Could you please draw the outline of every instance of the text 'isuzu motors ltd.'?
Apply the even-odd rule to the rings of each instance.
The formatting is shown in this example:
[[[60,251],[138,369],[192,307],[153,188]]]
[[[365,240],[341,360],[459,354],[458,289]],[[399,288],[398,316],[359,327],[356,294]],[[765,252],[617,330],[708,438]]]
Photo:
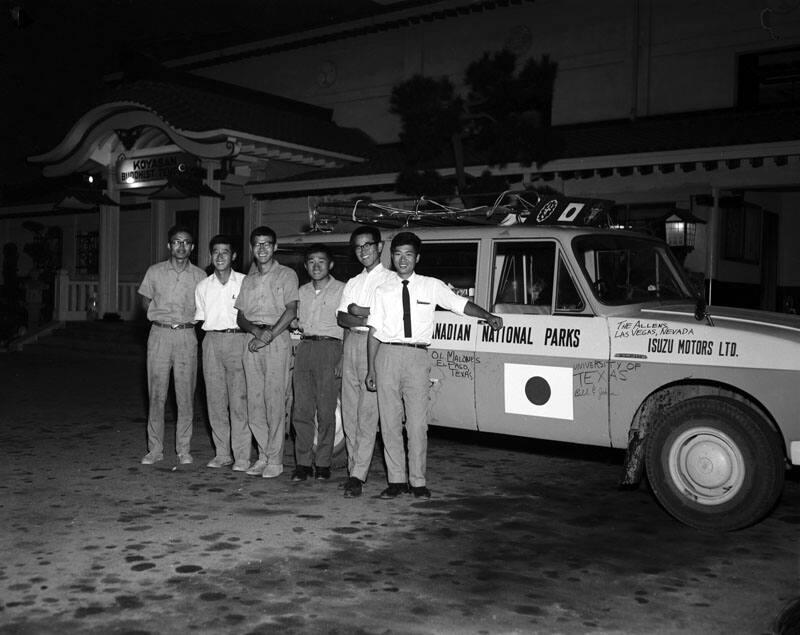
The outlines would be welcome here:
[[[302,272],[302,250],[309,243],[324,242],[335,251],[337,278],[345,279],[358,271],[348,244],[349,230],[362,223],[383,225],[384,265],[389,263],[388,245],[395,230],[410,227],[423,241],[417,272],[443,279],[452,289],[503,317],[504,326],[497,332],[471,318],[439,310],[431,353],[431,421],[433,425],[616,448],[626,449],[623,485],[636,485],[645,473],[661,506],[683,523],[702,529],[733,530],[753,524],[769,513],[781,494],[786,467],[800,463],[800,316],[721,307],[708,310],[665,243],[653,237],[594,226],[604,213],[603,202],[538,198],[532,205],[519,193],[480,211],[435,207],[426,214],[418,203],[403,210],[378,204],[319,202],[312,211],[312,227],[319,230],[279,240],[278,259]],[[339,222],[350,223],[341,233],[332,231]]]

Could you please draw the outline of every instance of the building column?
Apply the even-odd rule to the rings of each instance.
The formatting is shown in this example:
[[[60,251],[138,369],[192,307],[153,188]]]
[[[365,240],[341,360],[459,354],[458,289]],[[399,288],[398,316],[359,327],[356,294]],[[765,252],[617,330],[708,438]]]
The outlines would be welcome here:
[[[168,207],[168,202],[165,200],[150,200],[151,219],[150,226],[151,231],[150,240],[150,262],[154,263],[165,259],[167,255],[167,247],[168,239],[167,232],[169,227],[173,224],[174,218],[174,214],[170,218]]]
[[[208,249],[209,241],[219,232],[220,220],[220,199],[216,197],[200,196],[199,201],[198,226],[198,235],[195,239],[195,250],[198,250],[198,266],[204,268],[210,264],[210,255]],[[220,181],[214,179],[214,170],[216,166],[211,162],[205,163],[206,175],[205,183],[215,191],[219,191]]]
[[[116,205],[100,205],[99,210],[99,255],[98,312],[101,317],[107,313],[119,313],[119,223],[120,207]],[[107,170],[107,186],[104,193],[114,201],[119,195],[115,180],[114,167],[110,165]]]
[[[245,248],[249,248],[249,241],[251,232],[256,228],[263,224],[263,214],[266,208],[266,201],[257,200],[255,196],[250,195],[247,205],[244,210],[243,229]]]

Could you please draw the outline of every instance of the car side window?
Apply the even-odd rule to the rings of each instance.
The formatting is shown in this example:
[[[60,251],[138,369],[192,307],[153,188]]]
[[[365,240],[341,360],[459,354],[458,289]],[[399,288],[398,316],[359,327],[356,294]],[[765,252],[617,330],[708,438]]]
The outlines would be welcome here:
[[[556,246],[553,241],[496,241],[494,249],[493,276],[492,285],[493,311],[499,313],[550,314],[552,311],[555,274]]]
[[[364,267],[355,259],[352,249],[348,243],[340,244],[327,243],[328,248],[332,251],[334,266],[330,273],[338,280],[345,282],[359,273]],[[305,284],[311,280],[305,268],[304,254],[307,244],[283,246],[279,241],[276,259],[280,264],[294,269],[298,276],[299,284]],[[249,270],[253,271],[254,265]]]
[[[414,270],[419,274],[438,278],[445,282],[455,293],[474,302],[476,279],[478,244],[474,242],[454,242],[438,243],[426,241],[423,245],[419,262]]]
[[[555,306],[557,312],[582,312],[585,308],[585,304],[578,290],[561,254],[558,259],[559,263],[556,287],[556,299]]]

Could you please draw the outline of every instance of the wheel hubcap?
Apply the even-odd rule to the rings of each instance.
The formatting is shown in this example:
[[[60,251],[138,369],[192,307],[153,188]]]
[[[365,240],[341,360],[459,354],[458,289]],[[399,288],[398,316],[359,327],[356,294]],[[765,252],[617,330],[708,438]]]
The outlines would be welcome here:
[[[727,435],[716,429],[703,427],[690,429],[680,434],[670,448],[669,459],[670,474],[673,481],[683,494],[704,505],[719,505],[731,499],[740,491],[744,478],[744,458],[735,442]]]

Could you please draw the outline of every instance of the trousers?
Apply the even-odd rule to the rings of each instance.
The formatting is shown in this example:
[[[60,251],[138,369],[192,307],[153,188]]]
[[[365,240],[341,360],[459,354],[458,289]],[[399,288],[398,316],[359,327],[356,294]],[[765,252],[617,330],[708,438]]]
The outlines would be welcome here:
[[[409,347],[381,345],[376,355],[375,366],[380,424],[389,483],[409,483],[413,488],[426,485],[427,430],[428,426],[431,360],[427,350]],[[403,421],[404,413],[408,450],[407,458],[403,437]],[[408,471],[406,467],[406,457],[408,462]]]
[[[181,454],[190,452],[194,411],[194,400],[197,377],[197,338],[193,328],[171,329],[152,326],[149,333],[147,345],[147,370],[149,405],[147,432],[149,452],[159,454],[163,452],[164,444],[164,412],[171,372],[173,376],[177,409],[176,438],[176,453]]]
[[[341,414],[348,458],[348,472],[350,476],[366,482],[373,456],[379,418],[378,409],[377,394],[367,390],[365,383],[367,372],[367,332],[349,331],[345,338],[343,348],[342,382],[341,393]]]
[[[203,363],[208,413],[216,456],[228,459],[232,453],[235,460],[242,463],[250,460],[252,437],[247,418],[246,383],[242,355],[244,335],[239,333],[206,332],[202,345]]]
[[[342,382],[335,375],[335,368],[341,358],[343,345],[340,341],[328,340],[316,341],[306,340],[300,342],[296,350],[293,378],[294,397],[293,424],[296,436],[295,447],[295,457],[297,465],[311,466],[313,458],[316,467],[330,467],[332,458],[336,425],[335,411]],[[315,432],[317,437],[315,457],[313,448]]]
[[[248,422],[258,447],[259,459],[265,459],[268,465],[283,465],[283,456],[285,435],[286,399],[290,378],[289,367],[291,348],[291,340],[288,332],[282,332],[271,343],[254,352],[248,350],[249,337],[243,338],[243,362],[247,391],[247,404]]]

